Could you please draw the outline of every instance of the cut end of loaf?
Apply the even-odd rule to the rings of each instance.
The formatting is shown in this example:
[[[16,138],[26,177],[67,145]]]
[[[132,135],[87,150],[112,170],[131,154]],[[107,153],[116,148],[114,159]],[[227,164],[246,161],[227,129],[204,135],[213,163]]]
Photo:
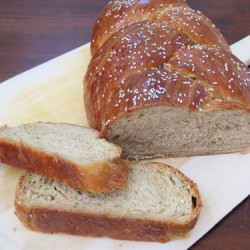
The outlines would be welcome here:
[[[0,131],[0,161],[15,167],[21,168],[31,172],[38,173],[65,183],[73,188],[79,188],[83,190],[96,193],[113,191],[114,189],[122,187],[126,184],[128,173],[128,169],[125,163],[120,160],[121,150],[119,147],[100,138],[99,132],[92,129],[70,124],[56,123],[46,123],[40,122],[36,123],[25,124],[14,127],[3,127]]]
[[[33,174],[28,174],[20,179],[16,195],[16,214],[25,225],[34,230],[42,231],[48,233],[66,233],[89,236],[100,237],[109,237],[117,239],[166,242],[174,235],[180,236],[192,229],[197,221],[201,207],[201,199],[196,185],[176,169],[159,163],[144,163],[140,162],[129,164],[129,175],[127,187],[115,191],[111,193],[99,194],[92,194],[71,189],[62,184],[48,178]]]
[[[163,106],[147,107],[132,112],[121,117],[113,122],[110,126],[106,136],[108,140],[122,147],[123,151],[123,157],[133,159],[143,159],[163,156],[172,157],[203,155],[236,152],[246,150],[250,148],[250,137],[248,136],[250,129],[250,112],[245,110],[231,109],[222,109],[207,111],[192,112],[182,109],[161,105]]]

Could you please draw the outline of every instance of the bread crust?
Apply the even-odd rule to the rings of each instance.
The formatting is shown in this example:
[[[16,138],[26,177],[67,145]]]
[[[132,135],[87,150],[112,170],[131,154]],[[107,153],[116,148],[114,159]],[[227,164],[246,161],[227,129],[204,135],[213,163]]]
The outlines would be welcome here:
[[[57,154],[50,154],[28,146],[20,142],[15,142],[4,138],[0,138],[0,161],[11,166],[24,169],[30,172],[37,173],[62,182],[75,189],[77,188],[94,193],[109,192],[117,188],[123,187],[126,183],[128,175],[128,170],[127,166],[123,161],[119,159],[122,150],[117,146],[117,155],[112,159],[105,161],[94,162],[92,165],[78,165],[73,162],[67,161]]]
[[[94,27],[92,36],[91,51],[93,56],[114,33],[116,31],[124,29],[125,27],[137,22],[145,20],[151,20],[168,23],[174,27],[182,29],[186,33],[188,34],[198,43],[216,44],[229,51],[229,47],[224,37],[220,34],[219,30],[214,27],[211,21],[200,12],[198,11],[193,11],[188,5],[185,0],[153,0],[145,1],[135,0],[128,2],[129,1],[114,0],[116,1],[111,1],[104,7]]]
[[[15,212],[20,221],[29,229],[46,233],[62,233],[85,236],[98,237],[107,237],[115,239],[139,241],[166,242],[173,238],[185,236],[195,225],[198,219],[202,204],[197,185],[178,170],[172,167],[159,163],[153,163],[170,169],[181,177],[193,191],[193,204],[194,208],[192,218],[184,223],[179,223],[172,221],[155,220],[144,218],[137,218],[113,215],[114,214],[99,214],[92,212],[82,212],[70,210],[61,210],[51,207],[30,206],[23,204],[20,198],[20,195],[22,191],[22,183],[25,177],[25,175],[20,178],[16,189]]]

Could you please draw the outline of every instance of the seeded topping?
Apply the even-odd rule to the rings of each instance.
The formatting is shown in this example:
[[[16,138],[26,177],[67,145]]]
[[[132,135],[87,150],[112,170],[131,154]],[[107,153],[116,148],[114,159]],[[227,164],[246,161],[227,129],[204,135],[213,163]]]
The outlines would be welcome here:
[[[250,91],[249,77],[246,77],[249,71],[247,67],[235,57],[231,54],[214,47],[206,45],[187,46],[182,48],[175,53],[166,66],[166,68],[180,72],[187,75],[191,75],[194,78],[199,79],[205,82],[206,87],[212,95],[212,98],[222,101],[225,99],[237,102],[239,94],[243,99],[241,102],[245,105],[250,105],[249,96],[246,94]],[[224,92],[224,95],[220,94]]]
[[[124,29],[127,26],[136,22],[147,20],[156,20],[163,10],[165,10],[171,6],[176,6],[183,5],[187,6],[184,0],[146,0],[148,1],[140,0],[136,0],[126,1],[114,0],[116,1],[111,1],[107,4],[98,20],[97,21],[94,30],[91,47],[92,54],[95,54],[96,52],[116,31]],[[103,29],[103,25],[105,22],[105,29]]]

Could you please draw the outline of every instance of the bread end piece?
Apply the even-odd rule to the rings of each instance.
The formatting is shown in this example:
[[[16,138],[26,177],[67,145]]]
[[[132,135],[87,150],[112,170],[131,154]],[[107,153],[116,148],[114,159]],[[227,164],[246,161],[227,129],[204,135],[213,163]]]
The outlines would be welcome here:
[[[65,126],[65,132],[75,129],[81,130],[85,130],[89,133],[94,134],[92,140],[95,140],[97,145],[102,142],[112,148],[112,156],[97,160],[89,161],[85,163],[75,161],[70,159],[56,151],[54,152],[50,150],[49,145],[42,149],[25,141],[27,132],[23,132],[23,138],[19,135],[18,139],[10,137],[9,134],[13,134],[12,130],[16,128],[6,127],[8,126],[2,127],[2,135],[0,132],[0,161],[11,166],[27,170],[28,172],[37,173],[57,180],[66,184],[72,188],[79,189],[95,193],[110,192],[125,185],[128,177],[128,168],[124,162],[120,159],[121,152],[121,148],[100,138],[99,132],[92,129],[69,124],[43,123],[35,123],[31,124],[26,124],[18,126],[17,129],[28,130],[34,126],[36,130],[32,132],[33,137],[37,136],[40,144],[40,140],[44,140],[45,136],[37,135],[37,130],[45,126],[48,126],[47,133],[52,133],[51,129],[52,127],[55,131],[57,126]],[[4,130],[10,130],[8,135],[4,134]],[[91,148],[89,151],[92,154],[96,154],[99,152],[93,152]],[[69,155],[74,152],[69,149]],[[90,140],[83,137],[81,140]],[[79,150],[80,146],[77,146],[76,150]],[[69,142],[65,141],[66,147]],[[82,157],[80,153],[78,157]]]

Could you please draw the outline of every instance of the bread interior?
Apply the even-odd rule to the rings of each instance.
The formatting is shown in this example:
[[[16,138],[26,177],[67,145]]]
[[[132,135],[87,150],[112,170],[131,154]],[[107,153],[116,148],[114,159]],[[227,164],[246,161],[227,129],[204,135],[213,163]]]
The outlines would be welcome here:
[[[250,149],[250,138],[249,134],[250,128],[250,112],[234,109],[224,109],[213,111],[208,111],[192,112],[177,108],[165,106],[158,106],[154,107],[147,107],[130,113],[116,120],[111,126],[107,134],[107,139],[121,146],[123,150],[123,157],[128,158],[135,158],[139,159],[148,156],[169,156],[173,157],[178,156],[186,156],[219,153],[226,153]]]

